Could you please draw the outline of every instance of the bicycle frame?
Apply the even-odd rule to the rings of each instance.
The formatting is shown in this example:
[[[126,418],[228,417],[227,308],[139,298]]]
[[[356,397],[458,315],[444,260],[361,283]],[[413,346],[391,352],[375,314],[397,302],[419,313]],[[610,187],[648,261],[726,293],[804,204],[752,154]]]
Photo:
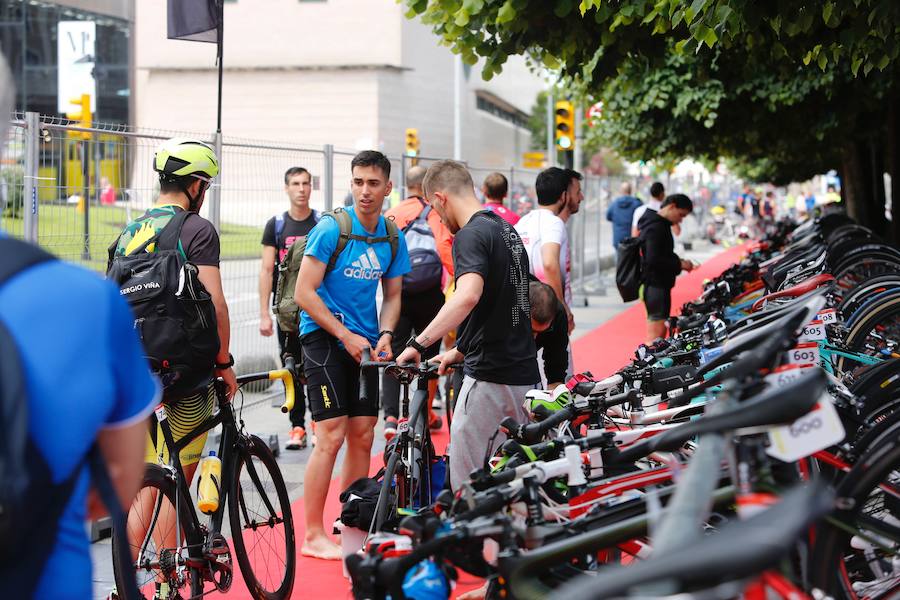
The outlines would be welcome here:
[[[165,407],[161,404],[156,411],[157,417],[166,447],[169,451],[171,473],[176,485],[177,535],[184,529],[189,557],[199,560],[203,558],[202,547],[200,553],[196,552],[204,543],[202,527],[191,497],[189,483],[186,479],[180,459],[180,452],[197,437],[221,424],[223,428],[219,449],[222,462],[222,476],[219,506],[212,516],[209,530],[212,534],[221,532],[227,495],[231,485],[232,464],[235,459],[235,453],[225,451],[234,445],[238,437],[233,409],[228,401],[223,403],[220,390],[217,385],[216,394],[219,411],[206,419],[176,443],[165,412]],[[202,562],[188,566],[202,567]],[[178,540],[180,548],[182,540]]]

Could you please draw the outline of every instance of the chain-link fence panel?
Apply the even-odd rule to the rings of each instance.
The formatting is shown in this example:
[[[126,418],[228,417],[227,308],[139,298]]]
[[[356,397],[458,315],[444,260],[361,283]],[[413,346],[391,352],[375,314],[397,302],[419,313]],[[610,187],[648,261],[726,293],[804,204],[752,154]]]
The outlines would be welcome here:
[[[0,150],[0,228],[9,234],[20,238],[24,237],[25,188],[25,130],[23,118],[13,118],[2,142],[3,146]]]

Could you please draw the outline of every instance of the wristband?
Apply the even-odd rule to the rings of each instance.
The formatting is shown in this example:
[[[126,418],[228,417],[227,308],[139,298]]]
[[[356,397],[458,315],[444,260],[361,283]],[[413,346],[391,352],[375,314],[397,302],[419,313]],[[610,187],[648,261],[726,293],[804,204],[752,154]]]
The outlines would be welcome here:
[[[425,353],[427,349],[416,341],[416,335],[412,335],[406,345],[414,349],[421,354]]]
[[[389,335],[392,340],[394,336],[394,332],[390,330],[383,330],[379,332],[379,338],[385,335]]]
[[[233,355],[229,353],[229,361],[226,363],[215,363],[214,367],[217,370],[225,370],[232,367],[235,363]]]

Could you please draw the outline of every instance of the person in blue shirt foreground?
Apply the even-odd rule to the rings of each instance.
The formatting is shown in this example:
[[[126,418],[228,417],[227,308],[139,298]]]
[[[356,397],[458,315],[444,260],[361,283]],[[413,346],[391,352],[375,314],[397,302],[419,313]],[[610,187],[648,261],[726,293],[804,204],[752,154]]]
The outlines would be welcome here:
[[[148,417],[160,398],[161,388],[149,368],[134,327],[134,317],[115,286],[83,268],[52,259],[21,271],[0,287],[0,319],[16,342],[26,381],[29,434],[49,467],[55,485],[66,480],[76,472],[80,473],[57,524],[52,548],[25,547],[18,562],[0,566],[0,581],[4,581],[4,591],[15,595],[22,578],[31,579],[30,572],[44,560],[31,597],[57,600],[90,598],[92,594],[91,558],[85,520],[103,516],[100,501],[88,503],[90,483],[86,455],[96,440],[122,506],[129,507],[142,482]],[[0,235],[0,262],[14,255],[23,243]]]
[[[340,229],[336,219],[324,216],[309,234],[295,290],[295,300],[301,309],[300,324],[301,345],[304,352],[308,403],[316,429],[316,443],[306,469],[304,485],[306,532],[301,551],[303,555],[330,560],[341,560],[341,549],[326,533],[323,522],[323,510],[336,457],[345,440],[347,445],[342,468],[342,490],[368,473],[379,407],[377,372],[366,373],[369,397],[360,398],[360,361],[365,360],[390,360],[393,331],[399,316],[403,275],[411,269],[403,234],[398,236],[395,252],[390,241],[382,210],[385,197],[391,193],[390,162],[381,152],[364,150],[351,161],[353,206],[345,209],[352,218],[352,235],[331,269],[326,268],[338,243]],[[383,301],[379,322],[376,306],[376,292],[380,280],[383,288]]]

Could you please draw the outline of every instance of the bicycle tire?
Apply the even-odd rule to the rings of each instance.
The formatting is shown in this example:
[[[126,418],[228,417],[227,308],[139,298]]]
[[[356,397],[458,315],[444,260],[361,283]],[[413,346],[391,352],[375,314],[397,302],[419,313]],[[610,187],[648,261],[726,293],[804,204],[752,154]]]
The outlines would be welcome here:
[[[129,539],[132,539],[132,532],[137,533],[138,529],[131,528],[136,519],[140,519],[137,526],[142,533],[145,528],[151,542],[154,532],[158,531],[159,515],[166,501],[171,508],[173,518],[176,510],[176,487],[165,468],[157,464],[147,463],[142,486],[128,511]],[[131,598],[122,580],[122,576],[125,570],[135,568],[134,564],[122,565],[117,550],[117,536],[112,535],[113,549],[113,568],[118,597],[123,600],[139,600],[153,598],[155,590],[148,597],[143,594],[147,585],[153,586],[158,577],[158,571],[150,571],[149,577],[142,579],[140,576],[142,572],[147,573],[148,569],[136,569],[138,588],[141,594],[141,598]],[[191,569],[189,578],[185,583],[189,588],[191,597],[202,594],[203,586],[199,572]],[[175,524],[166,518],[167,525],[163,529],[163,536],[174,533]],[[145,519],[140,516],[148,509],[152,510],[150,514],[152,523],[144,523]],[[181,588],[170,581],[170,593],[177,595]],[[155,498],[149,498],[148,490],[156,490]],[[132,544],[133,555],[142,542]],[[153,502],[153,506],[147,505],[148,501]],[[182,531],[182,540],[184,540],[184,531]]]
[[[900,467],[900,444],[897,440],[900,435],[900,426],[896,426],[890,435],[882,435],[880,443],[872,447],[841,481],[837,488],[839,509],[833,515],[844,525],[854,526],[862,509],[866,507],[872,493],[883,481]],[[837,600],[846,599],[856,600],[858,596],[853,588],[847,560],[851,561],[850,570],[865,568],[857,562],[859,551],[851,548],[851,534],[841,527],[826,522],[818,528],[811,567],[811,581],[815,587],[829,594]],[[889,581],[888,592],[900,583],[900,575],[891,585]]]
[[[900,273],[891,273],[874,277],[863,282],[856,288],[852,290],[842,297],[838,308],[840,313],[844,319],[849,318],[865,301],[883,291],[900,288]]]
[[[846,335],[845,346],[851,351],[864,353],[866,342],[872,330],[883,321],[900,313],[900,296],[892,296],[879,306],[873,307],[867,315],[859,317]],[[845,357],[839,357],[836,367],[838,372],[844,373],[855,367],[856,361]]]
[[[246,585],[252,597],[261,600],[281,600],[290,597],[296,573],[296,543],[289,497],[281,472],[271,451],[258,436],[248,436],[246,444],[239,444],[232,467],[232,476],[228,499],[229,521],[233,538],[234,555],[237,560]],[[258,548],[266,553],[263,564],[249,555],[248,548],[252,552]],[[260,539],[249,543],[247,537],[267,530],[269,534],[262,544]],[[272,565],[280,559],[284,574],[274,572]],[[274,531],[281,523],[284,527],[283,541]],[[261,469],[268,473],[270,481],[262,481]],[[277,504],[272,502],[271,492],[274,491]],[[259,496],[254,500],[253,491]],[[261,581],[261,575],[265,576],[265,582]],[[242,473],[247,475],[242,482]],[[268,577],[274,573],[274,580]]]
[[[395,481],[398,469],[402,467],[401,457],[400,453],[395,450],[390,453],[387,461],[377,503],[374,526],[374,532],[382,531],[387,521],[397,514],[397,509],[401,504]]]

